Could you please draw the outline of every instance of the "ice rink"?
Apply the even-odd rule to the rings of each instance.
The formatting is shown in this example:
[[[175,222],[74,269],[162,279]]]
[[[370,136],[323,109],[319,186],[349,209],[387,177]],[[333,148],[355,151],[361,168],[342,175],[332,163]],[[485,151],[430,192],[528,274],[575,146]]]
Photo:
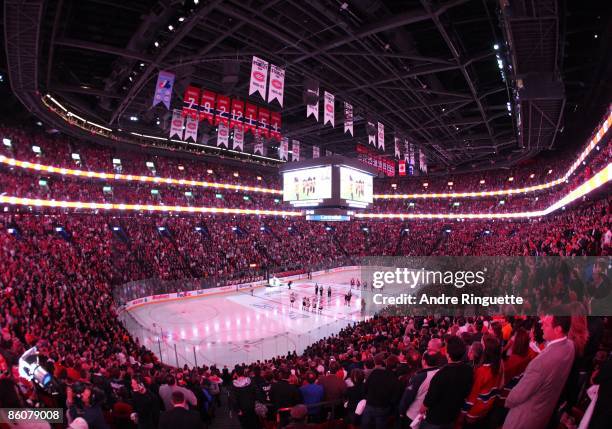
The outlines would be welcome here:
[[[349,324],[361,320],[361,292],[353,288],[350,306],[345,305],[345,295],[350,288],[350,279],[359,277],[359,270],[355,270],[336,273],[321,274],[310,280],[295,280],[290,291],[285,283],[278,287],[260,287],[253,290],[245,289],[241,292],[232,292],[205,297],[197,297],[169,302],[151,303],[129,310],[129,317],[121,317],[129,331],[166,363],[172,365],[216,364],[220,366],[266,359],[289,352],[301,353],[307,346],[320,339],[336,333]],[[322,300],[323,310],[302,309],[302,301],[305,296],[312,301],[315,295],[315,283],[324,288]],[[293,306],[290,302],[290,292],[295,292],[297,298]],[[331,298],[327,297],[328,287],[332,290]]]

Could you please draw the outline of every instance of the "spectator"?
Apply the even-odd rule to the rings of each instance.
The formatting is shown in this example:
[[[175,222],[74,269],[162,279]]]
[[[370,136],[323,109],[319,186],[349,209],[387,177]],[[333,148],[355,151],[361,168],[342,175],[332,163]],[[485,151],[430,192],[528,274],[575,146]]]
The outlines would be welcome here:
[[[383,360],[381,356],[375,357],[376,366],[365,383],[366,403],[362,418],[362,427],[381,429],[386,427],[388,418],[390,417],[398,402],[401,388],[397,377],[393,372],[397,366],[398,360],[396,356],[392,355],[386,359],[386,367],[383,366]]]
[[[424,400],[422,410],[426,412],[425,420],[421,425],[421,429],[446,429],[451,428],[459,414],[466,398],[471,390],[473,382],[473,376],[472,369],[462,361],[466,353],[465,345],[459,337],[453,336],[448,339],[447,346],[447,355],[449,363],[438,371],[431,380],[429,388]]]
[[[196,411],[189,410],[184,393],[180,390],[174,390],[171,394],[171,400],[172,408],[162,413],[160,417],[159,429],[173,429],[184,428],[203,429],[204,427],[199,415]]]
[[[309,371],[306,375],[306,384],[305,384],[299,388],[303,399],[304,404],[308,407],[308,418],[309,422],[314,423],[319,421],[321,416],[321,406],[310,406],[322,402],[323,402],[324,394],[324,387],[315,383],[317,379],[314,373]]]
[[[259,428],[259,420],[255,411],[256,400],[258,399],[258,394],[256,386],[246,374],[242,367],[238,367],[236,371],[236,377],[233,381],[230,399],[232,409],[238,417],[240,424],[243,429]]]
[[[544,338],[547,342],[546,348],[528,365],[523,376],[517,385],[510,391],[505,404],[510,410],[504,423],[504,429],[512,429],[518,427],[529,429],[542,429],[546,427],[554,412],[556,405],[573,363],[575,354],[575,347],[567,337],[572,319],[568,316],[545,316],[542,320],[542,326]]]
[[[400,419],[405,421],[404,427],[408,428],[413,421],[418,417],[425,397],[428,391],[432,379],[439,369],[438,365],[439,361],[439,354],[427,351],[423,354],[422,361],[422,369],[418,370],[410,379],[401,399],[399,406]]]

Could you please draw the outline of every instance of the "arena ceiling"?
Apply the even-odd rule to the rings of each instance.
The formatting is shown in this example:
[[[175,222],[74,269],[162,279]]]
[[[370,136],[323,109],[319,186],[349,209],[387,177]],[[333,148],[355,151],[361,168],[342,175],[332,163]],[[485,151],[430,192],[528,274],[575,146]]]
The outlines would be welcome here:
[[[166,136],[170,113],[161,105],[150,108],[158,70],[173,70],[177,75],[172,106],[180,106],[185,87],[190,84],[246,99],[252,55],[256,55],[286,69],[283,135],[338,153],[354,156],[356,142],[367,142],[365,119],[371,117],[384,123],[388,134],[400,133],[424,149],[430,162],[440,169],[508,165],[550,148],[558,142],[568,110],[586,115],[602,106],[601,94],[610,94],[606,46],[609,50],[610,8],[601,5],[553,0],[492,1],[488,0],[407,1],[265,0],[154,1],[68,0],[32,1],[6,0],[4,14],[4,32],[11,86],[19,98],[19,91],[50,93],[88,118],[115,128]],[[336,95],[336,128],[307,118],[302,94],[305,77],[319,80],[321,88]],[[343,133],[339,102],[347,100],[355,106],[355,138]],[[392,158],[393,148],[387,141],[386,153]],[[210,137],[214,141],[214,129],[203,129]],[[264,104],[253,95],[253,102]]]

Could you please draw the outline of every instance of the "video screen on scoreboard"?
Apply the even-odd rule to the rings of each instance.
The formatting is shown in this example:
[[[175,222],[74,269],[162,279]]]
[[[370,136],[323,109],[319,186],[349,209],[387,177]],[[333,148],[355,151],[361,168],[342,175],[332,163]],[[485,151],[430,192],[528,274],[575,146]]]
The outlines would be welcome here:
[[[305,201],[330,199],[332,194],[332,166],[326,166],[324,167],[316,167],[284,172],[283,175],[283,200],[291,202],[296,201]]]
[[[371,204],[373,201],[373,177],[366,173],[347,167],[340,167],[340,198],[347,200]]]

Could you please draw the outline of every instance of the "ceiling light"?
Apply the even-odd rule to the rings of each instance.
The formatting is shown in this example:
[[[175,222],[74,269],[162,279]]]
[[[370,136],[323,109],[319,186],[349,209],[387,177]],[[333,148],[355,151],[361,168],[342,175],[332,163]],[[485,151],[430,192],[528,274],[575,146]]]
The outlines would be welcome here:
[[[129,120],[130,118],[130,122],[131,121],[135,122],[138,121],[138,117],[136,116],[130,116]]]
[[[168,30],[173,31],[174,30],[174,26],[172,25],[168,25]]]
[[[156,48],[159,47],[159,43],[160,42],[156,41],[155,40],[154,45]]]
[[[178,20],[180,22],[182,22],[186,19],[183,17],[179,17]]]
[[[499,44],[494,44],[493,46],[494,50],[499,50]]]

